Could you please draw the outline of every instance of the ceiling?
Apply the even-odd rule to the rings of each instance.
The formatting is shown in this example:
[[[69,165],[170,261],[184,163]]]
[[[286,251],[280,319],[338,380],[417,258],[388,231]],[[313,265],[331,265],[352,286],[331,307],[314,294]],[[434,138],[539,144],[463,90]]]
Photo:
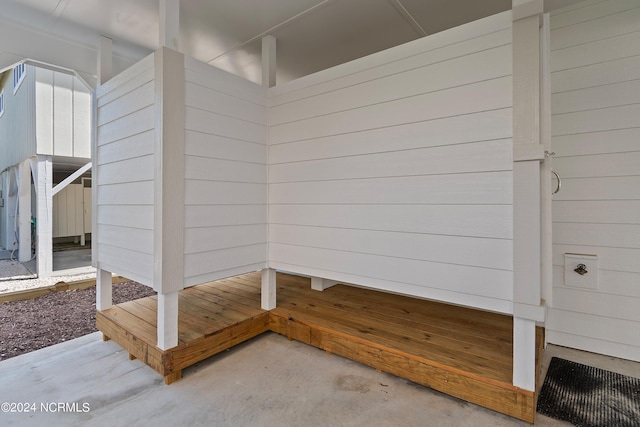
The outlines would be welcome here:
[[[512,0],[180,0],[181,50],[188,55],[259,83],[261,78],[261,38],[270,34],[277,39],[277,82],[281,83],[468,22],[512,8]],[[26,58],[76,70],[91,84],[95,84],[97,46],[100,35],[112,38],[114,53],[114,71],[118,72],[158,48],[158,32],[159,0],[0,0],[0,71]],[[545,0],[545,9],[550,10],[573,3],[577,0]]]

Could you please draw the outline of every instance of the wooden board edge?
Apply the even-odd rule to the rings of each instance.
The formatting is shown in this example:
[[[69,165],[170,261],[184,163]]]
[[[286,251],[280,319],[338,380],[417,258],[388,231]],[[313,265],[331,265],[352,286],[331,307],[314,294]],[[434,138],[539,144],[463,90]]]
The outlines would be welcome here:
[[[533,424],[535,414],[534,393],[523,390],[501,387],[486,381],[470,377],[425,363],[420,362],[410,357],[404,357],[395,351],[382,349],[379,345],[369,345],[311,325],[305,325],[288,318],[270,314],[270,327],[272,331],[296,340],[375,368],[375,369],[401,377],[444,393]]]
[[[166,375],[172,372],[184,369],[221,352],[261,334],[269,331],[269,313],[265,312],[258,315],[220,330],[212,335],[202,337],[179,345],[163,352],[162,359],[163,370]]]

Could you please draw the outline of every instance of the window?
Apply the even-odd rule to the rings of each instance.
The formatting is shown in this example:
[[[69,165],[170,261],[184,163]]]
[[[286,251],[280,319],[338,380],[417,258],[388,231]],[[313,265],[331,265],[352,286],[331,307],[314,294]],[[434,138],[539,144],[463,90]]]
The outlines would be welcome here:
[[[25,65],[26,64],[22,63],[13,68],[13,93],[15,94],[23,80],[24,80],[25,74]]]
[[[4,113],[4,90],[0,91],[0,117],[2,117]]]

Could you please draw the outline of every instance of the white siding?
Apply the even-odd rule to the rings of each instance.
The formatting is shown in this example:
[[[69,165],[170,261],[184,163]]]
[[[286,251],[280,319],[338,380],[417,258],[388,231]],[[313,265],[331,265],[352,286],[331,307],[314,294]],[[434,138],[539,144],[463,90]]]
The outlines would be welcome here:
[[[185,286],[191,285],[260,269],[266,267],[267,251],[267,126],[266,89],[248,81],[188,57],[185,61],[185,231]]]
[[[21,85],[14,95],[13,90],[13,70],[9,70],[4,79],[4,113],[0,118],[0,171],[8,167],[16,165],[23,160],[36,154],[35,114],[35,68],[26,64],[26,75]]]
[[[70,184],[55,195],[52,200],[53,207],[52,228],[53,238],[72,236],[81,236],[84,231],[84,212],[83,199],[84,197],[82,184]]]
[[[270,89],[269,128],[269,259],[272,267],[423,297],[511,313],[513,292],[512,145],[511,14],[503,13]]]
[[[117,273],[151,286],[153,277],[154,175],[154,83],[153,56],[149,56],[97,89],[97,152],[95,158],[97,177],[92,181],[97,188],[98,199],[97,226],[98,230],[97,253],[99,267]]]
[[[640,216],[640,0],[610,0],[584,2],[551,15],[552,118],[553,150],[558,154],[553,160],[553,168],[563,177],[562,191],[554,196],[553,209],[554,272],[553,307],[548,310],[547,335],[549,342],[640,361]],[[583,290],[565,286],[563,253],[597,254],[599,258],[599,290]]]
[[[36,78],[35,86],[36,90],[35,112],[36,116],[35,130],[37,135],[37,154],[82,158],[91,159],[91,96],[89,90],[77,77],[63,73],[41,68],[35,68]]]

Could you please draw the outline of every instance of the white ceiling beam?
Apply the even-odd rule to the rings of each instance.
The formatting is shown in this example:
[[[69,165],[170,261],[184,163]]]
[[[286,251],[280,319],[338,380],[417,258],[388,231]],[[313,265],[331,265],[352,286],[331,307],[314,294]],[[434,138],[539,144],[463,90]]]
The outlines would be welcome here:
[[[159,7],[159,47],[164,46],[174,50],[180,51],[180,28],[179,24],[180,18],[180,0],[160,0]]]
[[[420,37],[424,37],[430,34],[418,23],[418,22],[404,6],[400,0],[389,0],[389,2],[400,14],[405,20],[414,30]]]

